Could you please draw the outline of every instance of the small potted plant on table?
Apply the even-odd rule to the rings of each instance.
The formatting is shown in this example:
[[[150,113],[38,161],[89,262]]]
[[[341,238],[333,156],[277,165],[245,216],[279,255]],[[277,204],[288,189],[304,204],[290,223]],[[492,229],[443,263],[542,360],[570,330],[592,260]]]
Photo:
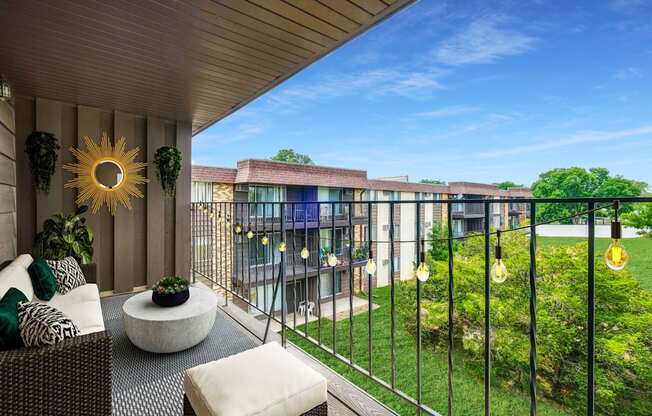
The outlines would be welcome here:
[[[186,302],[189,298],[189,284],[187,280],[176,276],[167,276],[158,281],[152,288],[152,301],[157,305],[166,307],[177,306]]]

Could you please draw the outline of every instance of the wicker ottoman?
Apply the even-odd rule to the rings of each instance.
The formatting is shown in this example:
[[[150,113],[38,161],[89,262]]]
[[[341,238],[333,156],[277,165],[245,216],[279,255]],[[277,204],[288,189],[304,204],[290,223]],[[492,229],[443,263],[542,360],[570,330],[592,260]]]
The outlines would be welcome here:
[[[202,416],[282,416],[327,415],[327,383],[325,378],[301,362],[276,343],[270,343],[227,358],[198,366],[187,370],[184,377],[184,414]]]

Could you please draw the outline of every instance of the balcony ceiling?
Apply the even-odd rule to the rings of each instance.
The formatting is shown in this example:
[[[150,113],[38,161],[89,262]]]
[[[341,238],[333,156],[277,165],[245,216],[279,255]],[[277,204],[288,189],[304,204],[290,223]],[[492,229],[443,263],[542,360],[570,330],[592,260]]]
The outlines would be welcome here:
[[[11,0],[0,4],[0,69],[14,86],[16,95],[45,98],[170,119],[192,121],[193,132],[198,132],[254,99],[300,70],[414,0],[139,0],[55,0]]]

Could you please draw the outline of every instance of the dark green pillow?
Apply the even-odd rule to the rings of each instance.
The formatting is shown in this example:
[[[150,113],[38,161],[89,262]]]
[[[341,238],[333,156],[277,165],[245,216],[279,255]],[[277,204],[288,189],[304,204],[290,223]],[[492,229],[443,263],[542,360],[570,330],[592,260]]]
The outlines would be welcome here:
[[[57,291],[57,280],[52,270],[43,258],[37,256],[28,268],[28,272],[30,276],[35,295],[39,299],[45,301],[49,301]]]
[[[8,290],[0,301],[0,350],[5,350],[22,347],[23,343],[20,335],[19,326],[19,321],[17,309],[18,304],[27,301],[26,296],[18,289],[12,287]]]

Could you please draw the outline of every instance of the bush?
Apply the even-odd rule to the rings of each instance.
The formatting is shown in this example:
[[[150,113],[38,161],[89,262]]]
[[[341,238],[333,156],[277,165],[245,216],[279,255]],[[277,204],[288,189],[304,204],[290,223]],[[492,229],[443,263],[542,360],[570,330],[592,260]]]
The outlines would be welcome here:
[[[639,416],[652,415],[652,298],[627,271],[617,273],[609,270],[603,261],[596,261],[596,414]],[[587,318],[587,245],[583,243],[574,246],[552,247],[537,251],[537,281],[538,393],[556,402],[581,415],[586,405]],[[508,233],[503,236],[503,257],[510,274],[505,283],[491,285],[492,355],[493,373],[498,382],[527,391],[529,379],[529,238],[522,233]],[[482,378],[483,358],[484,286],[484,243],[482,238],[470,238],[461,246],[455,256],[455,292],[454,333],[456,349],[464,352],[466,361],[477,363],[478,376]],[[422,318],[424,345],[445,350],[447,335],[447,292],[448,262],[429,259],[432,276],[423,287]],[[410,329],[414,329],[415,302],[412,290],[400,290],[399,312]]]

